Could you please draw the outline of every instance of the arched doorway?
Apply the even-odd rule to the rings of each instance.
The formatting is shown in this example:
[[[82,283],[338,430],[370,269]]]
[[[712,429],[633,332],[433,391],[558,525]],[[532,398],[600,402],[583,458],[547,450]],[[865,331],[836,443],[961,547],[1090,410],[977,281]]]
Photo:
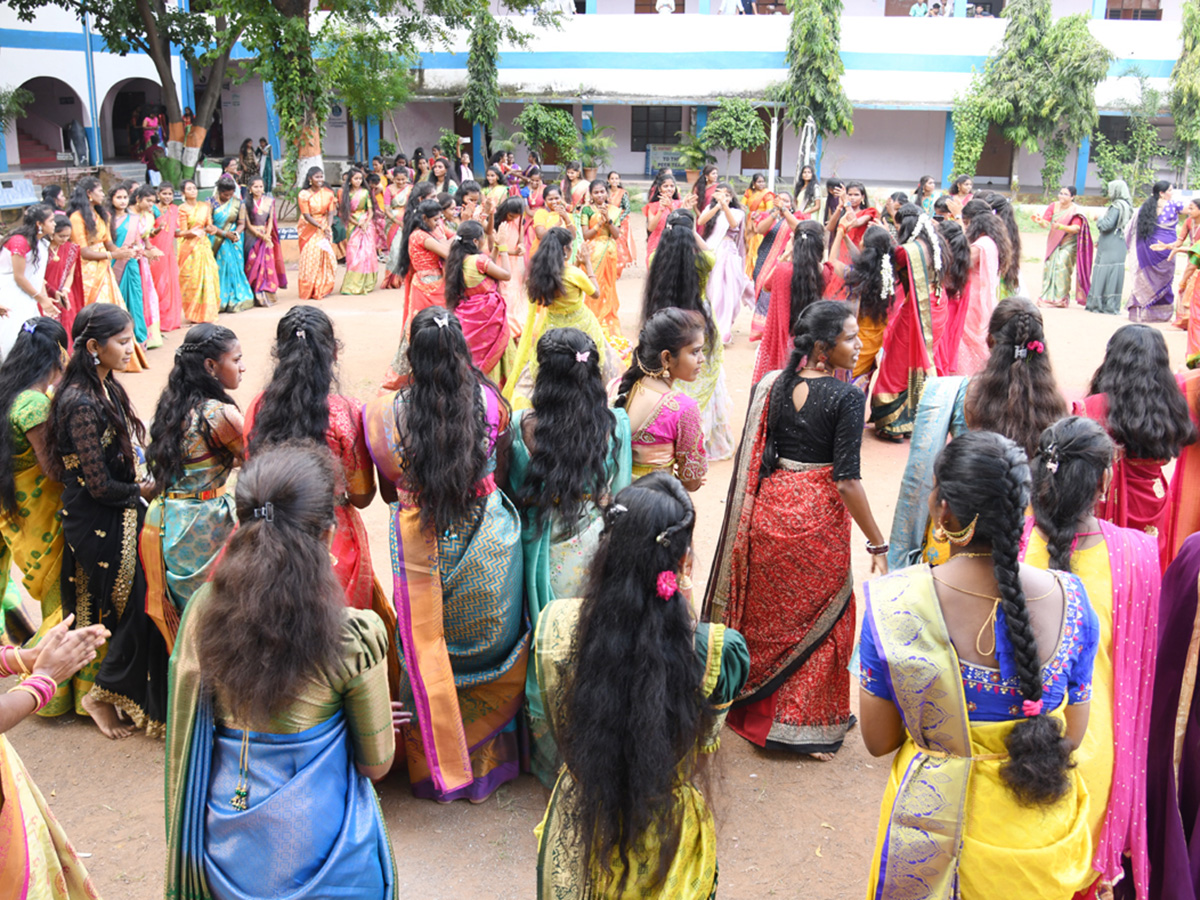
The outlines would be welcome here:
[[[69,150],[71,146],[70,135],[72,122],[76,122],[85,129],[89,123],[90,117],[79,94],[67,83],[54,77],[40,76],[28,80],[19,86],[31,93],[35,100],[27,107],[27,115],[17,119],[16,124],[20,162],[22,166],[59,165],[58,154]]]
[[[143,150],[141,122],[151,110],[160,110],[162,103],[162,89],[158,83],[145,78],[132,78],[118,83],[109,90],[101,106],[101,122],[105,125],[103,137],[106,159],[139,159]],[[166,128],[165,117],[160,114],[159,119],[165,134]]]

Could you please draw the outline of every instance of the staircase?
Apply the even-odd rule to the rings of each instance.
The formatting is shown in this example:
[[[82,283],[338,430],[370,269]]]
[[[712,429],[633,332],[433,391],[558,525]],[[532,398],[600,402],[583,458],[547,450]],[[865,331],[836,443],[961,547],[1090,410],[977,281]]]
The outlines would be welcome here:
[[[21,165],[52,164],[57,163],[57,152],[44,144],[18,126],[17,131],[18,139],[19,157]]]

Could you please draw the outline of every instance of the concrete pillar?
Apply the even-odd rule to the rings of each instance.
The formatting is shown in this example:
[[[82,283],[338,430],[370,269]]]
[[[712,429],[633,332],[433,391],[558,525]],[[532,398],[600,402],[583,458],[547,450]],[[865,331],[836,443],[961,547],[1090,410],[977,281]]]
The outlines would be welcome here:
[[[482,184],[484,183],[488,156],[485,145],[485,134],[483,126],[477,123],[472,125],[472,167],[476,175],[477,180]]]
[[[1077,194],[1081,195],[1085,192],[1086,186],[1088,168],[1090,160],[1090,136],[1085,136],[1079,145],[1078,149],[1076,165],[1075,184]]]
[[[951,112],[947,111],[945,115],[945,135],[942,180],[941,185],[942,189],[947,189],[956,174],[953,170],[953,157],[955,141],[955,130]]]

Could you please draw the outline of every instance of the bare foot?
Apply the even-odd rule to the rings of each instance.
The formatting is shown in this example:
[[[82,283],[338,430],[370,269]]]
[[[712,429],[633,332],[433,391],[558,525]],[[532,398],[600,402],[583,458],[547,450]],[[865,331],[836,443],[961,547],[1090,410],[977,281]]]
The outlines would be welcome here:
[[[836,753],[810,753],[809,756],[813,759],[822,762],[834,761]]]
[[[116,708],[113,704],[96,700],[89,694],[83,697],[81,704],[103,734],[110,739],[117,740],[129,737],[136,729],[130,724],[122,724],[118,716]]]

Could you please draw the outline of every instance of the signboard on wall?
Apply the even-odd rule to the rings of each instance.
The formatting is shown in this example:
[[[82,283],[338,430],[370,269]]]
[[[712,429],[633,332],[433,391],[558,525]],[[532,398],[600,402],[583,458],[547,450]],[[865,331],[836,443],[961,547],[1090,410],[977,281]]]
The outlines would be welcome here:
[[[646,161],[645,176],[651,176],[662,168],[668,167],[681,174],[684,169],[680,156],[678,145],[658,144],[646,144]]]

